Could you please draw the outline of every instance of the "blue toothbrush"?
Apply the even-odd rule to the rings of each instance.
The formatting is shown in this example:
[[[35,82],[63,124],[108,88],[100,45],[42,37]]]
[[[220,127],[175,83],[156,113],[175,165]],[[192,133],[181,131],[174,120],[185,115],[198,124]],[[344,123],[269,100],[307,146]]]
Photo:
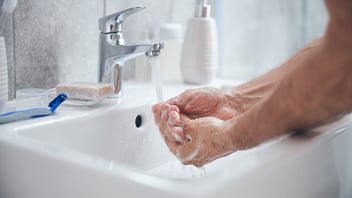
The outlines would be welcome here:
[[[54,112],[60,104],[64,102],[68,97],[66,94],[62,93],[50,102],[47,108],[35,108],[10,112],[2,114],[0,114],[0,124],[17,121],[22,120],[39,117],[46,116],[53,114]]]

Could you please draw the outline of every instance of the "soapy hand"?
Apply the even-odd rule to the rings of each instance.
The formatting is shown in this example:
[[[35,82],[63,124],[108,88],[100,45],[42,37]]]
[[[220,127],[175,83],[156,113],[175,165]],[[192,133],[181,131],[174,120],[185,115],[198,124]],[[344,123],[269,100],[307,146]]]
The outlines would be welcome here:
[[[166,110],[175,111],[175,112],[184,114],[192,119],[201,117],[212,116],[224,120],[230,119],[239,113],[233,106],[230,96],[225,94],[224,92],[218,89],[214,88],[206,87],[207,88],[191,89],[187,90],[175,97],[165,102],[154,105],[153,109],[155,116],[155,120],[158,125],[162,116],[162,113]],[[175,117],[173,113],[172,116],[173,122],[175,122],[174,118],[175,119],[179,119],[179,117]]]
[[[180,118],[180,113],[184,114],[191,119],[210,116],[216,117],[222,120],[232,119],[237,113],[233,107],[231,107],[230,100],[223,92],[215,88],[201,88],[199,89],[190,89],[185,91],[177,97],[172,98],[166,102],[157,104],[153,106],[154,117],[157,125],[160,127],[162,126],[161,121],[166,120],[168,121],[162,124],[166,125],[163,128],[166,134],[170,141],[184,142],[185,140],[182,127],[180,127],[181,123]]]
[[[226,130],[226,126],[225,121],[219,119],[214,117],[203,117],[195,119],[190,119],[186,116],[180,114],[181,125],[185,140],[173,141],[169,139],[168,135],[167,124],[168,120],[163,118],[160,123],[160,130],[164,139],[170,150],[184,165],[192,164],[199,167],[216,159],[227,155],[235,151],[235,148],[232,144],[231,140],[230,135]]]
[[[236,103],[230,95],[226,95],[223,91],[215,88],[200,88],[187,90],[178,96],[167,101],[153,106],[154,118],[167,144],[172,152],[185,164],[193,164],[197,166],[201,166],[220,157],[228,154],[233,151],[226,134],[222,131],[224,121],[232,118],[238,115],[244,110],[240,102]]]

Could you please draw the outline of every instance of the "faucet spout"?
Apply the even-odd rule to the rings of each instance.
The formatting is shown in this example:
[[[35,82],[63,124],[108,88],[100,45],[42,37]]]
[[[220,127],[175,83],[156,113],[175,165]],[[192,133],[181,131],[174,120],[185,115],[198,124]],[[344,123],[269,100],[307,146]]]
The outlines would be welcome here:
[[[104,17],[99,20],[100,33],[99,44],[99,82],[112,83],[115,89],[115,96],[119,98],[122,94],[123,70],[123,66],[125,62],[138,56],[143,55],[149,57],[154,56],[158,56],[160,52],[163,47],[163,43],[144,43],[126,44],[123,33],[122,28],[122,23],[124,18],[140,10],[144,9],[144,6],[138,6]]]
[[[115,45],[111,45],[108,43],[103,41],[101,44],[103,45],[100,48],[100,56],[102,61],[113,58],[114,59],[119,62],[124,62],[126,61],[134,58],[141,55],[152,56],[156,56],[160,54],[160,51],[163,47],[163,43],[143,43]]]
[[[125,62],[136,57],[144,55],[148,57],[154,56],[158,56],[160,53],[160,51],[163,47],[163,43],[153,43],[133,44],[115,45],[111,45],[105,42],[101,44],[100,51],[100,55],[99,78],[99,82],[112,83],[115,89],[115,95],[120,98],[121,94],[122,85],[123,77],[123,66]]]

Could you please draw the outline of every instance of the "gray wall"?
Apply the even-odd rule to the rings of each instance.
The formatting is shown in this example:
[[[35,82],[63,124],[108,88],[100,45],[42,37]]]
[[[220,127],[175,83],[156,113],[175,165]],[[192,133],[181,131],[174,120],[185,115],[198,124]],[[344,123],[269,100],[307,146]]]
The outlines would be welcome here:
[[[74,1],[62,0],[18,0],[18,4],[13,16],[13,21],[8,21],[7,40],[11,54],[11,45],[14,49],[14,61],[10,60],[10,99],[13,99],[15,89],[34,87],[50,89],[61,83],[71,81],[96,81],[98,68],[98,18],[126,8],[138,5],[146,5],[146,9],[126,20],[125,26],[126,40],[130,42],[142,40],[143,30],[148,29],[152,37],[157,36],[158,29],[161,23],[168,21],[180,23],[185,26],[189,17],[193,15],[195,0],[78,0]],[[218,4],[213,9],[218,20],[220,36],[220,54],[221,66],[219,72],[221,76],[239,80],[247,80],[281,63],[306,44],[323,33],[326,26],[327,16],[322,0],[299,0],[295,1],[287,0],[212,0]],[[125,69],[126,76],[130,78],[134,76],[135,67],[132,60]]]
[[[322,35],[324,33],[327,22],[327,14],[323,0],[237,0],[233,1],[229,0],[217,0],[219,4],[217,15],[220,20],[219,28],[221,45],[220,50],[221,67],[219,72],[221,76],[239,80],[248,80],[265,72],[279,65],[285,61],[308,43]]]
[[[170,0],[83,0],[70,1],[64,0],[19,0],[15,11],[13,15],[14,27],[15,76],[10,77],[10,84],[14,84],[10,89],[10,99],[12,99],[15,89],[34,87],[49,89],[55,87],[59,83],[71,81],[96,81],[98,69],[98,18],[108,14],[138,5],[145,5],[146,9],[126,20],[125,26],[126,40],[131,42],[141,40],[143,30],[147,29],[151,32],[151,36],[155,36],[158,31],[159,25],[167,20],[170,20],[184,24],[186,20],[193,12],[193,4],[189,3],[189,0],[180,0],[176,1]],[[126,69],[127,76],[133,77],[134,66],[131,62]],[[172,4],[174,12],[169,12]],[[14,68],[10,65],[10,70]]]
[[[102,17],[104,8],[102,1],[90,1],[80,0],[76,1],[58,0],[53,1],[41,0],[19,0],[14,16],[15,43],[16,88],[16,89],[29,87],[50,88],[54,87],[57,83],[71,79],[93,80],[97,69],[97,50],[98,41],[97,18]]]

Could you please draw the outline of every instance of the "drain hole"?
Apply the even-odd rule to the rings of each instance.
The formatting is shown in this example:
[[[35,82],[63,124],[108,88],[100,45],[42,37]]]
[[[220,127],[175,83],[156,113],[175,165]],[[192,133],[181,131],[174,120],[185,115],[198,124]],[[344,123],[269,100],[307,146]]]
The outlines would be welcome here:
[[[143,122],[142,116],[141,115],[137,115],[135,119],[135,125],[138,129],[139,128],[142,126]]]

